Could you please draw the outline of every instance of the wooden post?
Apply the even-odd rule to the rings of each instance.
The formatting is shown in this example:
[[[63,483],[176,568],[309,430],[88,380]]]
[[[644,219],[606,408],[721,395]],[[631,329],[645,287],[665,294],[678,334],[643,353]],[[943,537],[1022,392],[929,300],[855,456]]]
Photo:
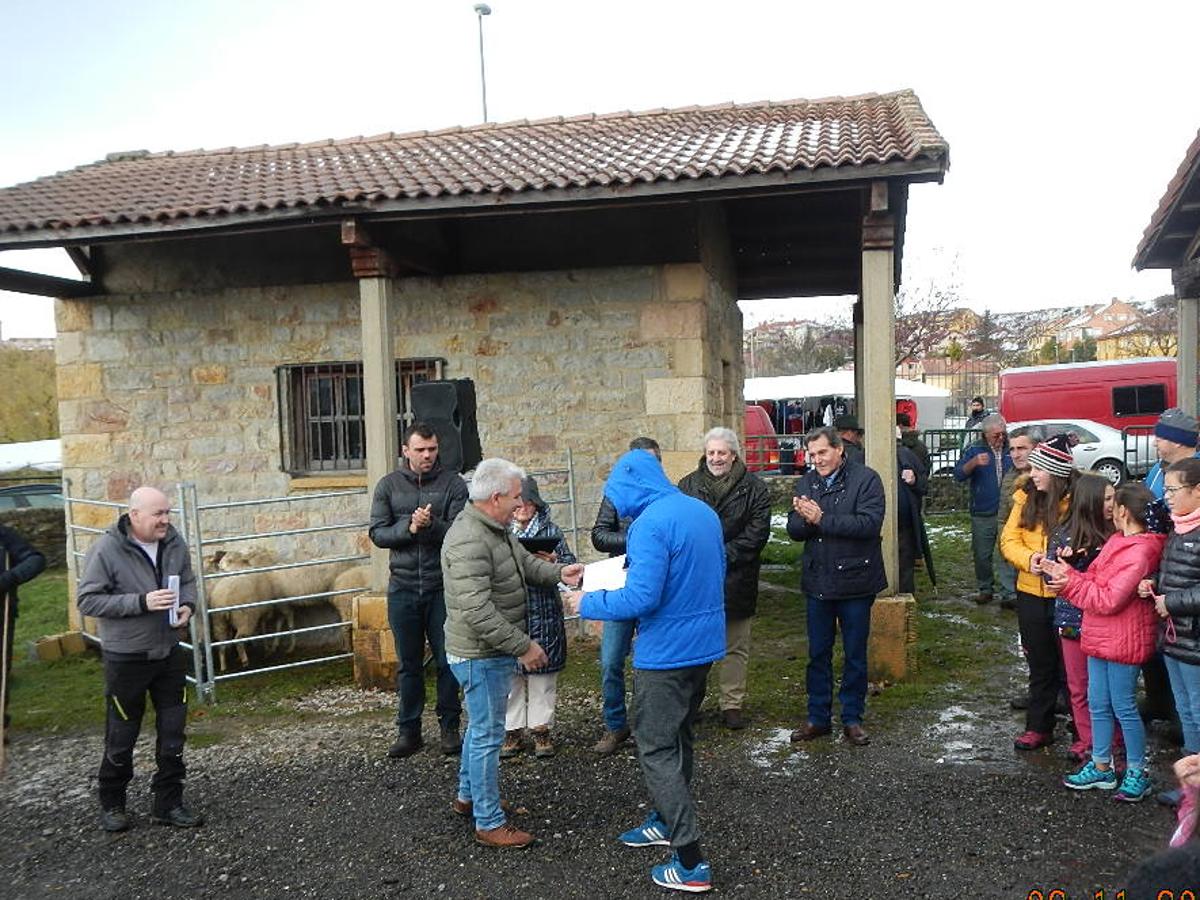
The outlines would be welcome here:
[[[1200,330],[1197,323],[1200,318],[1200,296],[1178,297],[1178,324],[1177,393],[1179,406],[1192,416],[1197,416],[1200,403],[1198,396],[1198,364],[1197,353],[1200,340]]]
[[[393,339],[393,280],[389,277],[365,277],[359,279],[361,316],[364,406],[368,490],[372,491],[381,478],[395,470],[398,459],[397,415]],[[389,576],[388,551],[377,547],[371,547],[371,590],[386,591]]]
[[[862,371],[858,413],[860,425],[865,429],[864,445],[867,465],[878,473],[883,483],[886,500],[886,511],[882,534],[882,552],[888,582],[887,595],[895,594],[898,584],[897,482],[898,478],[895,433],[894,292],[894,259],[895,221],[888,211],[888,185],[884,180],[872,183],[869,212],[863,224],[862,277],[861,295],[862,313]]]

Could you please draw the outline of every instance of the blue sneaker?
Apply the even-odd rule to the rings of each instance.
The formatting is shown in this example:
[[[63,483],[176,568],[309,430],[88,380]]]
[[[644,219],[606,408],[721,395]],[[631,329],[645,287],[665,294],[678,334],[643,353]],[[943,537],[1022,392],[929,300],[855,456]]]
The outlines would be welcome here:
[[[652,810],[642,824],[621,834],[618,838],[624,845],[632,847],[665,846],[670,846],[670,835],[668,827],[659,816],[656,810]]]
[[[1090,760],[1076,772],[1063,777],[1063,783],[1066,787],[1077,790],[1087,790],[1091,789],[1112,790],[1118,786],[1117,774],[1111,767],[1107,770],[1101,770]]]
[[[1136,768],[1130,767],[1126,771],[1119,788],[1113,799],[1117,801],[1128,802],[1138,802],[1148,796],[1152,790],[1151,779],[1144,768]]]
[[[651,874],[652,879],[657,885],[669,889],[697,893],[712,890],[711,868],[708,862],[702,861],[693,869],[686,869],[679,860],[678,855],[674,853],[670,862],[653,867]]]

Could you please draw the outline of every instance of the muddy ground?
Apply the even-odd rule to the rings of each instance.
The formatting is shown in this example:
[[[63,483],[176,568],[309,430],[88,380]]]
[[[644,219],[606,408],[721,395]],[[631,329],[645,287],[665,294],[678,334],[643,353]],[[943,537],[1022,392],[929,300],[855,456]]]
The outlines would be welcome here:
[[[189,801],[209,817],[203,830],[179,831],[148,824],[147,767],[153,747],[143,743],[130,803],[137,825],[128,833],[110,836],[97,829],[92,780],[102,746],[99,733],[62,737],[18,735],[10,749],[8,770],[0,787],[0,895],[7,898],[293,897],[604,898],[665,896],[648,880],[649,867],[665,857],[664,848],[625,849],[613,837],[645,815],[645,797],[633,751],[598,761],[587,748],[597,735],[598,703],[593,696],[567,695],[560,700],[560,754],[551,760],[520,759],[501,768],[502,794],[528,809],[516,821],[541,839],[527,851],[497,851],[477,846],[467,823],[449,811],[458,763],[429,749],[407,760],[388,760],[384,753],[392,737],[388,697],[339,688],[300,703],[296,723],[243,730],[214,745],[189,749]],[[1034,754],[1015,754],[1010,741],[1023,722],[1007,705],[1021,684],[1014,640],[1012,658],[985,662],[994,672],[983,695],[965,696],[952,688],[923,708],[888,721],[866,720],[874,741],[863,749],[832,740],[795,752],[783,727],[758,725],[736,735],[703,722],[695,788],[717,893],[746,897],[913,898],[1019,898],[1061,887],[1070,899],[1113,895],[1134,863],[1164,846],[1173,818],[1152,802],[1122,806],[1101,792],[1073,793],[1061,787],[1067,740]],[[1156,732],[1151,741],[1156,775],[1166,777],[1173,752]],[[1015,618],[996,610],[994,627],[1015,634]]]

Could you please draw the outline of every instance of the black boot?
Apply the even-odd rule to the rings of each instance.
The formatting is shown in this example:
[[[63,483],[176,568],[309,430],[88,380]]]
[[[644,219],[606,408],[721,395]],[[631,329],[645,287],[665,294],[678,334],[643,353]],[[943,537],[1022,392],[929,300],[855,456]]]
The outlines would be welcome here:
[[[402,758],[407,757],[421,750],[423,746],[423,741],[420,733],[400,732],[397,739],[389,749],[387,754],[391,758]]]

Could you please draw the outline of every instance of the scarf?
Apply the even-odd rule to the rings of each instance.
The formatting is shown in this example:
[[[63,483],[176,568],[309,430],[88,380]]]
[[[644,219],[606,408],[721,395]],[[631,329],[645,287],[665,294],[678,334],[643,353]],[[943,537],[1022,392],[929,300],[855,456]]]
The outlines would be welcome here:
[[[746,471],[745,465],[740,458],[735,458],[730,470],[726,475],[719,477],[713,475],[709,470],[706,462],[702,462],[698,470],[699,484],[703,493],[710,499],[712,505],[716,507],[729,492],[741,479]]]
[[[1179,515],[1172,513],[1171,518],[1174,525],[1174,529],[1177,533],[1184,534],[1191,532],[1200,527],[1200,508],[1198,508],[1191,513]]]

